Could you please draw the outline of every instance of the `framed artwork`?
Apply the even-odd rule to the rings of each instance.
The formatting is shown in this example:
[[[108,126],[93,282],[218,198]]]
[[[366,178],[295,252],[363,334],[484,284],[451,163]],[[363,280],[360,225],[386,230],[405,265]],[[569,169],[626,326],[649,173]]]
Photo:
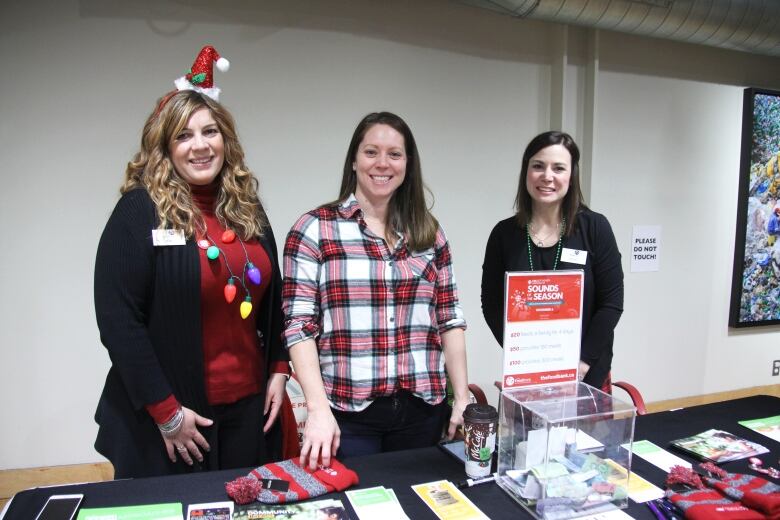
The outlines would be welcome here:
[[[730,327],[742,327],[780,324],[780,92],[754,88],[747,88],[744,93],[742,139],[736,236],[732,283],[732,295],[729,322]]]

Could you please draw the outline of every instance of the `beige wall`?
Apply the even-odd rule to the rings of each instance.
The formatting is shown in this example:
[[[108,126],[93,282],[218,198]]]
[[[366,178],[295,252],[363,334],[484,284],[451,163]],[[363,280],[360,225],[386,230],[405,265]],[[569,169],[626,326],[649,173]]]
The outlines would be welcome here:
[[[342,0],[338,1],[118,2],[63,0],[0,3],[0,140],[4,145],[0,215],[6,234],[2,255],[0,314],[0,401],[5,423],[0,436],[0,469],[95,461],[93,412],[109,362],[93,321],[92,274],[97,239],[115,201],[124,166],[136,148],[142,123],[155,101],[190,64],[201,45],[211,42],[233,63],[230,72],[216,75],[226,105],[235,113],[250,165],[260,178],[262,195],[280,241],[297,216],[336,194],[343,155],[355,123],[367,112],[385,108],[405,116],[419,141],[425,177],[435,196],[435,211],[452,243],[468,329],[470,379],[488,389],[500,372],[501,353],[480,316],[479,284],[484,242],[494,223],[509,215],[524,143],[549,122],[553,25],[510,18],[442,0],[416,1]],[[617,330],[615,374],[638,385],[648,401],[778,382],[769,372],[770,358],[779,358],[777,328],[731,333],[726,329],[736,207],[742,86],[780,87],[777,59],[605,33],[601,34],[591,206],[609,217],[625,257],[633,224],[663,224],[662,272],[626,275],[626,313]],[[584,125],[585,31],[571,30],[566,92],[568,129],[579,136]]]

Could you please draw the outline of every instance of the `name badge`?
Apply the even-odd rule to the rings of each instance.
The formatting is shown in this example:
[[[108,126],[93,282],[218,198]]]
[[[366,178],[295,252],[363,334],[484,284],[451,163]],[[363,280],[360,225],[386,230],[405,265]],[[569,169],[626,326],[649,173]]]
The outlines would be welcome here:
[[[152,229],[153,246],[166,246],[185,245],[185,238],[183,230],[177,229]]]
[[[573,263],[581,265],[585,265],[587,257],[587,251],[566,248],[562,248],[560,259],[562,262]]]

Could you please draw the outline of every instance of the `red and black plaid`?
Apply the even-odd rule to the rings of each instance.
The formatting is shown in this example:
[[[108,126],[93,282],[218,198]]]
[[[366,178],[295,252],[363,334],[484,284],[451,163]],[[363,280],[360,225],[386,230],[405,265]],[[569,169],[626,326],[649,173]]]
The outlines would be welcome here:
[[[423,251],[410,251],[402,234],[391,252],[383,238],[377,236],[367,228],[359,205],[354,195],[336,207],[319,208],[301,216],[288,234],[284,250],[283,306],[285,315],[284,341],[287,347],[310,338],[316,339],[324,385],[332,405],[342,411],[361,411],[376,397],[391,395],[400,390],[409,390],[430,404],[438,404],[445,396],[445,370],[440,334],[453,328],[466,326],[458,299],[449,245],[441,228],[437,232],[434,247]]]

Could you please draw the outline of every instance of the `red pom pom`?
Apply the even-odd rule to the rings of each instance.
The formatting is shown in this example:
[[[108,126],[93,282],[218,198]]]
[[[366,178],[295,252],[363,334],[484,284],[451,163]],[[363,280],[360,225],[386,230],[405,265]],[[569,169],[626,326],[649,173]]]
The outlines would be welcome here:
[[[705,489],[705,486],[698,474],[697,474],[691,469],[682,466],[676,465],[671,468],[666,481],[667,488],[677,484],[681,484],[693,489]]]
[[[262,489],[262,485],[257,479],[248,477],[239,477],[234,480],[225,484],[225,487],[228,495],[236,504],[247,504],[257,500],[257,497]]]

